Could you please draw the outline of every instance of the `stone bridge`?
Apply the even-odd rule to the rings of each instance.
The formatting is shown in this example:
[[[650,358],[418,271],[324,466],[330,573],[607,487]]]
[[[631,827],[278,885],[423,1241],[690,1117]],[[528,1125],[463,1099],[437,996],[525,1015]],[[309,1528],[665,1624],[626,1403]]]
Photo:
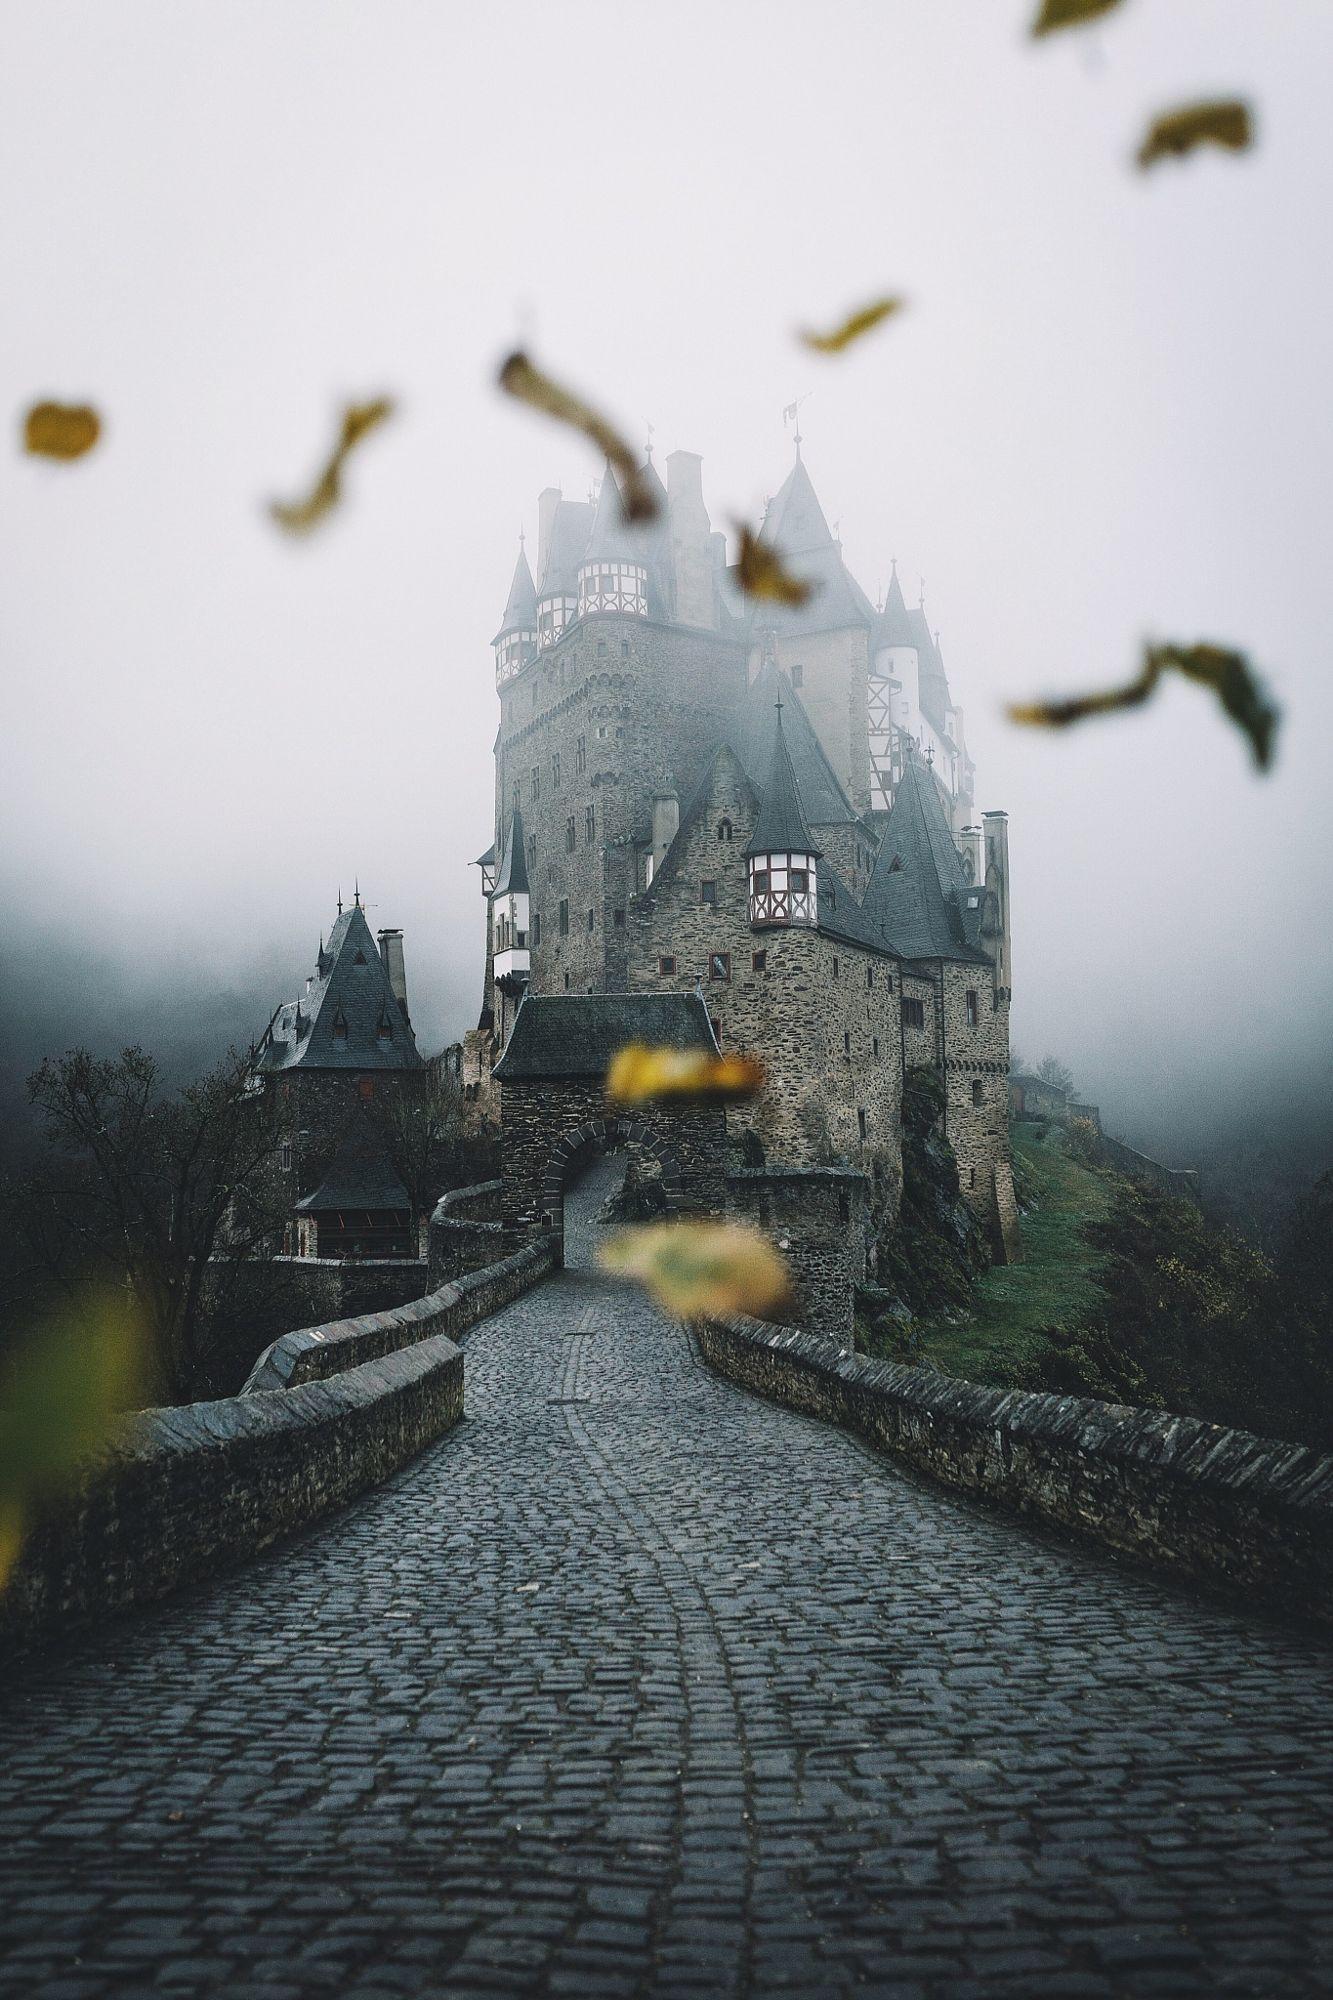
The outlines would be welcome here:
[[[923,1484],[825,1424],[758,1399],[705,1368],[691,1337],[641,1301],[573,1267],[479,1324],[466,1338],[466,1421],[372,1494],[230,1576],[119,1621],[11,1673],[0,1726],[0,1993],[70,2000],[122,1993],[379,2000],[405,1995],[872,1995],[914,2000],[993,1996],[1333,1994],[1333,1683],[1327,1640],[1207,1598]]]

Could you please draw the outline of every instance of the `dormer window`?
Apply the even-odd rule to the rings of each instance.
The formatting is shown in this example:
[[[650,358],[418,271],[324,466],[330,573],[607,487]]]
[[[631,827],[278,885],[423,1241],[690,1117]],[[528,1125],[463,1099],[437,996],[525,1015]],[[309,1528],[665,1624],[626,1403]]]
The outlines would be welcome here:
[[[364,966],[367,962],[365,955],[362,951],[358,949],[354,956],[354,964],[360,966]]]
[[[392,1042],[393,1032],[392,1024],[386,1013],[381,1012],[377,1025],[377,1038],[379,1042],[384,1043]]]
[[[332,1025],[332,1036],[335,1041],[347,1042],[348,1036],[348,1022],[340,1008],[334,1017]]]

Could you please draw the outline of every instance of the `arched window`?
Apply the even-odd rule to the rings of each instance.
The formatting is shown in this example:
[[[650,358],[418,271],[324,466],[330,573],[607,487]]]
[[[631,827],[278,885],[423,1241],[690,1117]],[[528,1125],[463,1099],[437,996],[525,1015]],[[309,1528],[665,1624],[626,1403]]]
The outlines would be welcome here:
[[[717,838],[720,843],[730,843],[733,836],[733,826],[731,820],[724,816],[717,826]]]

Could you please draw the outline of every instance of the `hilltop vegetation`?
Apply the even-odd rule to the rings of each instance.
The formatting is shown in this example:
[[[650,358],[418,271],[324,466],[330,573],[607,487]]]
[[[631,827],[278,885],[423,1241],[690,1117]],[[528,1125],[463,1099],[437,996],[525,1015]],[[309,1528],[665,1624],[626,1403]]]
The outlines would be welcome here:
[[[1326,1175],[1294,1208],[1271,1256],[1263,1254],[1235,1232],[1210,1222],[1196,1206],[1096,1166],[1079,1134],[1030,1121],[1013,1128],[1015,1178],[1023,1213],[1024,1263],[981,1270],[957,1223],[957,1177],[947,1145],[935,1130],[906,1150],[903,1222],[880,1247],[881,1287],[868,1290],[860,1302],[857,1343],[867,1350],[997,1386],[1041,1389],[1171,1410],[1333,1450],[1333,1176]],[[914,1100],[918,1123],[927,1102],[918,1088]]]

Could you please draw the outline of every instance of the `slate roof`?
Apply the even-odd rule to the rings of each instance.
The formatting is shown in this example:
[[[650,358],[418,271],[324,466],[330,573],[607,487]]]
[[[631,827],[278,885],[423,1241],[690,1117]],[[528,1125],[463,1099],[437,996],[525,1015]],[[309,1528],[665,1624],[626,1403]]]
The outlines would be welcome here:
[[[918,756],[909,753],[887,822],[863,905],[866,918],[902,957],[990,963],[985,954],[970,941],[964,908],[968,882],[944,815],[933,775]]]
[[[772,769],[777,722],[776,701],[783,701],[784,732],[805,816],[813,827],[856,823],[859,818],[832,767],[787,674],[773,662],[766,660],[725,724],[725,737],[757,792],[764,790]]]
[[[745,851],[746,856],[791,852],[818,856],[823,852],[816,844],[806,816],[782,725],[782,705],[775,704],[776,725],[769,770],[754,830]]]
[[[803,606],[785,606],[767,601],[757,602],[742,596],[734,571],[727,572],[732,606],[743,607],[749,623],[756,629],[815,633],[859,623],[873,629],[879,616],[843,560],[840,547],[833,537],[803,461],[798,459],[778,493],[768,505],[760,531],[761,539],[780,550],[794,574],[818,586]]]
[[[511,632],[521,630],[535,630],[537,623],[537,601],[535,587],[525,551],[520,548],[501,625],[496,635],[497,639]]]
[[[917,647],[918,642],[903,595],[895,567],[893,567],[883,610],[880,616],[878,643],[883,646]]]
[[[527,872],[522,813],[516,806],[512,813],[505,841],[503,855],[492,894],[493,898],[508,894],[529,894],[529,880]]]
[[[911,608],[908,615],[919,657],[919,688],[921,709],[942,736],[946,733],[948,713],[952,705],[941,654],[928,625],[923,606]]]
[[[628,1042],[718,1052],[705,1002],[699,994],[656,993],[648,994],[524,996],[502,1056],[492,1073],[502,1082],[603,1075],[614,1053]]]
[[[418,1070],[424,1066],[411,1028],[397,1000],[361,907],[357,904],[338,916],[307,992],[299,999],[278,1006],[256,1056],[256,1069],[261,1075],[300,1069],[357,1071]],[[387,1026],[387,1035],[379,1033],[381,1022]]]
[[[624,561],[645,564],[647,555],[642,538],[627,520],[618,485],[608,463],[603,476],[589,536],[582,561]]]
[[[321,1183],[313,1192],[295,1204],[297,1213],[313,1213],[332,1210],[372,1210],[411,1211],[410,1193],[402,1183],[376,1135],[361,1125],[345,1135]]]
[[[594,516],[593,504],[560,500],[556,506],[551,526],[549,546],[537,586],[538,600],[550,595],[575,595],[577,590],[577,572],[586,550]]]

